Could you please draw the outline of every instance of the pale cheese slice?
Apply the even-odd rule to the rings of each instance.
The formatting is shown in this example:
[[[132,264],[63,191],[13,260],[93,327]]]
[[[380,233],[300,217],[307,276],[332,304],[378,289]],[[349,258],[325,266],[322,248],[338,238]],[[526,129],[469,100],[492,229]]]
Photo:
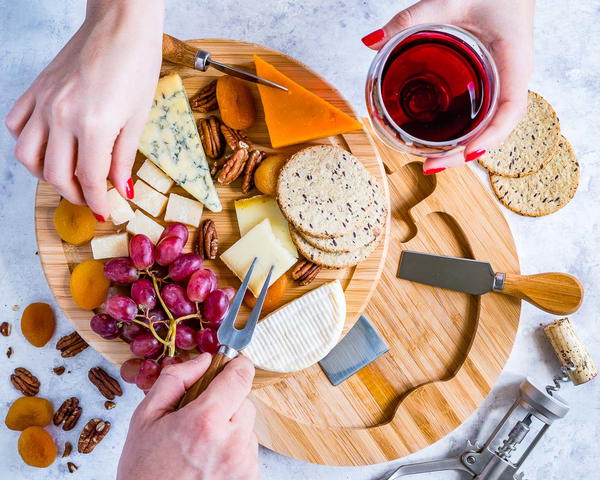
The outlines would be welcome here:
[[[220,257],[227,267],[241,279],[245,276],[254,258],[258,258],[248,287],[254,295],[258,296],[272,264],[274,268],[269,285],[273,284],[276,280],[295,264],[297,259],[287,251],[273,233],[269,219],[265,219],[250,230],[239,240],[221,255]]]
[[[161,78],[158,83],[156,92],[149,117],[140,141],[139,150],[149,159],[159,167],[177,183],[205,205],[212,211],[217,212],[221,211],[222,207],[210,174],[210,169],[200,139],[198,131],[181,78],[176,73]]]
[[[154,217],[158,217],[161,213],[167,201],[167,197],[154,189],[141,180],[137,180],[134,186],[134,198],[130,201],[144,210]]]
[[[129,245],[128,236],[126,232],[122,233],[96,237],[92,238],[91,243],[92,254],[94,259],[100,259],[120,257],[125,257],[129,255]]]
[[[141,167],[137,170],[137,176],[141,179],[160,192],[166,194],[175,182],[159,168],[149,160],[145,160]]]
[[[199,202],[177,194],[171,193],[169,196],[167,207],[164,218],[165,222],[178,222],[197,227],[199,226],[203,210],[203,205]]]
[[[236,213],[240,234],[243,236],[252,228],[266,218],[269,219],[274,234],[290,254],[298,259],[298,253],[289,231],[289,224],[281,212],[275,198],[267,195],[259,195],[249,198],[234,201]]]
[[[257,326],[250,344],[243,352],[257,367],[265,370],[284,373],[294,372],[311,366],[327,355],[340,339],[346,317],[346,307],[345,296],[339,280],[335,280],[311,291],[265,317]]]
[[[133,235],[140,234],[146,235],[156,246],[164,229],[164,227],[147,216],[139,210],[136,210],[134,218],[127,224],[127,231]]]
[[[109,190],[107,194],[109,204],[110,218],[114,225],[120,225],[130,220],[134,217],[134,212],[128,202],[120,194],[115,188]]]

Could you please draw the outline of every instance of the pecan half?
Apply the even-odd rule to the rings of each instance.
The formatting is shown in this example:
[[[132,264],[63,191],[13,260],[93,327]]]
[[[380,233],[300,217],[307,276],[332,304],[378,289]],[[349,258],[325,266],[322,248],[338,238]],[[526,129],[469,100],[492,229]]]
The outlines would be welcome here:
[[[10,378],[12,383],[23,395],[28,396],[34,396],[39,393],[40,383],[38,379],[29,371],[25,368],[19,367],[14,370],[14,374],[12,374]]]
[[[217,109],[218,107],[216,93],[217,80],[214,80],[204,87],[197,92],[190,100],[191,108],[197,111],[202,113],[206,113]]]
[[[71,453],[73,448],[71,443],[67,441],[68,442],[65,442],[64,450],[62,456],[62,458],[64,458],[68,457]]]
[[[316,277],[323,267],[312,263],[307,260],[303,260],[298,263],[294,268],[292,272],[292,278],[300,283],[298,285],[304,286],[310,284]]]
[[[71,397],[63,402],[63,403],[53,416],[53,421],[54,425],[59,426],[62,422],[62,429],[65,431],[69,431],[73,429],[77,423],[82,413],[82,409],[79,405],[79,400],[75,397]]]
[[[78,470],[78,466],[76,465],[72,462],[67,462],[67,467],[69,472],[72,473],[73,473]]]
[[[243,171],[245,165],[249,157],[248,146],[244,143],[239,141],[238,147],[228,158],[217,178],[218,182],[226,185],[231,183],[237,179]]]
[[[108,401],[108,400],[104,402],[104,406],[106,410],[110,410],[116,407],[116,403],[112,401]]]
[[[264,157],[263,153],[258,150],[253,150],[250,154],[245,166],[244,171],[241,189],[242,193],[246,194],[250,192],[254,186],[254,174],[257,168],[262,161]]]
[[[218,158],[222,155],[224,148],[223,136],[219,127],[221,122],[216,116],[211,116],[207,118],[200,119],[198,126],[201,136],[202,144],[205,152],[208,157],[214,159]]]
[[[110,422],[102,420],[98,418],[94,418],[87,423],[81,432],[78,443],[78,452],[86,454],[91,453],[94,449],[106,435],[109,431],[111,426]]]
[[[119,382],[100,367],[96,367],[89,370],[88,375],[89,380],[95,385],[103,396],[109,400],[114,400],[115,396],[122,396],[122,391]]]
[[[222,134],[227,144],[231,150],[235,150],[237,147],[240,141],[250,146],[250,143],[248,138],[242,130],[236,130],[229,127],[223,123],[221,123],[220,128]]]
[[[2,322],[2,324],[0,324],[0,334],[6,337],[7,337],[10,335],[11,331],[11,324],[7,322]]]
[[[80,336],[75,330],[71,334],[61,337],[58,341],[56,345],[56,349],[61,351],[61,355],[63,358],[72,357],[78,354],[89,346]]]
[[[54,374],[58,376],[62,375],[65,371],[65,367],[63,366],[59,366],[54,368],[53,369]]]
[[[215,175],[227,162],[229,158],[227,157],[220,157],[222,158],[213,161],[210,173],[213,178]]]
[[[10,359],[13,353],[13,348],[9,346],[6,352],[6,357]]]
[[[218,238],[215,224],[213,220],[208,219],[203,222],[202,227],[198,230],[197,253],[204,259],[215,260],[218,252]]]

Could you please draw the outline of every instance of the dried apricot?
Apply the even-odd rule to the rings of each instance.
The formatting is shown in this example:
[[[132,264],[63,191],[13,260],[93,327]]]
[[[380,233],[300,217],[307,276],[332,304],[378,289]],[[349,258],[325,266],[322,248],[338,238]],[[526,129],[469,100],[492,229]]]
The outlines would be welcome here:
[[[96,260],[87,260],[77,265],[71,273],[70,286],[71,295],[74,301],[80,308],[90,310],[98,307],[104,302],[111,282],[104,276],[104,264]]]
[[[232,129],[239,130],[245,129],[251,126],[256,120],[256,108],[254,99],[250,90],[244,82],[234,77],[225,75],[218,79],[216,93],[219,109],[223,123]]]
[[[95,227],[97,222],[91,210],[86,206],[76,205],[71,203],[65,199],[61,199],[57,208],[54,214],[54,224],[56,231],[62,240],[74,245],[80,245],[91,240],[94,235]]]
[[[272,311],[279,306],[285,292],[287,290],[289,281],[287,275],[284,274],[269,287],[263,305],[262,312],[267,313]],[[253,308],[256,303],[256,297],[248,290],[247,290],[244,297],[244,302],[249,308]]]
[[[263,160],[254,173],[254,181],[255,185],[259,191],[267,195],[276,196],[277,192],[277,183],[280,172],[288,157],[279,154],[269,156]]]
[[[40,468],[45,468],[52,464],[56,458],[57,452],[56,446],[51,435],[41,427],[37,426],[31,426],[24,430],[21,434],[18,441],[18,451],[24,462],[28,465]]]
[[[6,426],[12,430],[22,431],[29,427],[34,426],[44,427],[51,422],[53,415],[53,406],[51,402],[46,399],[38,397],[20,397],[10,406],[5,419]]]
[[[54,333],[56,324],[54,313],[49,304],[43,303],[32,303],[24,310],[21,319],[21,329],[24,336],[33,346],[42,347],[50,340]]]

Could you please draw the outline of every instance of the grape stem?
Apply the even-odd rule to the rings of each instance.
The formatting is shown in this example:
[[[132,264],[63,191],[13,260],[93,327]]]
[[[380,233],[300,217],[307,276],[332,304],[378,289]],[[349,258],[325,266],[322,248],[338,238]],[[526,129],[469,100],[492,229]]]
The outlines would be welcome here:
[[[132,321],[144,327],[149,328],[152,334],[158,341],[167,346],[169,346],[169,343],[162,339],[157,333],[154,328],[153,323],[154,322],[145,323],[138,320],[133,319]]]

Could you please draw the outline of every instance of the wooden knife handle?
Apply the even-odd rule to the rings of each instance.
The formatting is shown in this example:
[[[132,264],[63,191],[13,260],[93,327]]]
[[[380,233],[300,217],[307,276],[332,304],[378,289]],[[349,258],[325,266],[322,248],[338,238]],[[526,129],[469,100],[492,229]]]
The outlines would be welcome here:
[[[217,375],[223,370],[225,366],[232,358],[217,352],[213,357],[210,365],[202,377],[189,388],[182,398],[178,406],[179,409],[196,399],[208,386]]]
[[[562,273],[544,273],[542,274],[526,275],[506,274],[501,292],[508,295],[525,300],[546,312],[558,315],[566,315],[575,312],[581,305],[584,293],[582,284],[573,276]]]
[[[195,68],[195,58],[198,50],[182,41],[171,36],[163,32],[162,55],[164,59],[170,62],[191,68]]]

